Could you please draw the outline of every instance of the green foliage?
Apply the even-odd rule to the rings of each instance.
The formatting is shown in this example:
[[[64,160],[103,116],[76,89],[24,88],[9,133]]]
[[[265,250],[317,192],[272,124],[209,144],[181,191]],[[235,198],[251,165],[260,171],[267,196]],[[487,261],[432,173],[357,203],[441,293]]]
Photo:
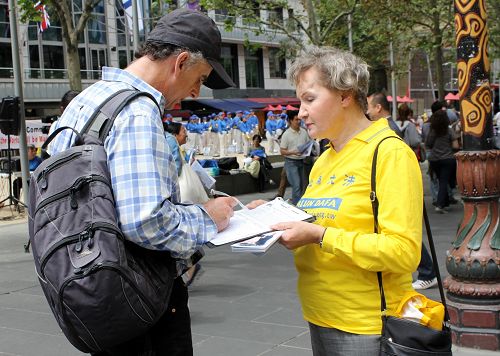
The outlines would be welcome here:
[[[34,7],[35,2],[32,0],[18,0],[17,2],[19,6],[20,10],[20,14],[19,18],[22,24],[23,23],[27,23],[30,21],[41,21],[41,16],[40,14]]]
[[[486,0],[487,20],[487,24],[489,31],[489,53],[490,57],[495,58],[500,58],[500,21],[497,20],[500,18],[500,1],[496,0]]]

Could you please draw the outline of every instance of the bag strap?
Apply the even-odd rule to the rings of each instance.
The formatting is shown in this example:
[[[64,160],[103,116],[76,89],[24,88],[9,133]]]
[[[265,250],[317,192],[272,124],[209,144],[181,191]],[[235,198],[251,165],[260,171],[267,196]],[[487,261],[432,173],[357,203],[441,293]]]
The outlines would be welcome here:
[[[449,317],[442,282],[437,261],[437,258],[428,216],[426,211],[425,202],[423,203],[423,215],[432,259],[433,267],[436,274],[442,304],[444,305],[445,311],[444,321],[448,323]],[[372,207],[374,218],[374,232],[378,234],[378,208],[379,204],[376,192],[376,166],[379,146],[385,139],[394,138],[402,141],[399,137],[389,136],[382,139],[376,146],[372,160],[371,181],[371,186],[370,199],[372,203]],[[386,304],[385,295],[383,287],[382,276],[382,272],[377,272],[377,278],[378,280],[381,298],[381,310],[383,313],[386,309]]]
[[[102,103],[99,106],[84,126],[80,132],[80,136],[86,134],[99,139],[102,144],[112,127],[116,117],[126,105],[138,97],[143,96],[149,97],[157,105],[161,114],[161,109],[155,99],[150,93],[139,91],[135,89],[124,89],[116,92],[111,95]]]
[[[45,152],[47,147],[53,139],[62,131],[68,129],[72,130],[77,136],[77,138],[75,142],[81,142],[82,140],[82,138],[79,132],[74,129],[73,127],[67,126],[65,126],[57,128],[54,132],[51,133],[41,147],[41,150]]]

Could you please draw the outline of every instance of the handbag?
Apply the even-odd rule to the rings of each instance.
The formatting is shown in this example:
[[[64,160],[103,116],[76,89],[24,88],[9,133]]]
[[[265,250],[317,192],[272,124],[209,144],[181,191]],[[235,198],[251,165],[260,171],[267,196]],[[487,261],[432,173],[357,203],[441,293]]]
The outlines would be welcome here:
[[[182,203],[186,203],[201,204],[206,203],[209,199],[204,187],[200,179],[196,173],[193,169],[190,164],[183,162],[181,173],[178,180],[180,191],[180,199]]]
[[[437,356],[445,356],[452,355],[451,346],[451,332],[449,326],[449,316],[447,310],[443,287],[437,262],[436,254],[429,222],[424,203],[423,211],[423,215],[432,258],[433,262],[433,266],[436,273],[442,303],[444,306],[444,320],[442,330],[436,330],[407,319],[386,315],[386,303],[381,272],[377,272],[377,275],[381,298],[382,330],[381,336],[380,353],[381,356],[418,356],[422,355]],[[381,140],[376,147],[372,161],[370,201],[371,199],[374,218],[374,232],[378,234],[378,199],[376,195],[376,164],[379,146],[385,139],[392,138],[400,139],[394,136],[390,136]]]

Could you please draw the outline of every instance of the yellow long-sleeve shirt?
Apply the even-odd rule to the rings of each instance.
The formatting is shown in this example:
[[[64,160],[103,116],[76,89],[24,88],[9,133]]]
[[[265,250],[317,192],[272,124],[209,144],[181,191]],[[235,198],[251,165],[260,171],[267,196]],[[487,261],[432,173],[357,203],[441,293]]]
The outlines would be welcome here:
[[[420,257],[421,244],[423,191],[420,167],[412,150],[403,142],[397,139],[387,139],[380,146],[377,160],[376,189],[379,202],[379,233],[375,234],[372,208],[370,200],[370,183],[372,159],[376,145],[386,136],[395,136],[385,119],[381,119],[357,135],[339,152],[330,148],[317,160],[311,172],[307,189],[298,206],[316,217],[315,223],[327,227],[321,248],[314,243],[295,250],[295,263],[299,273],[298,286],[304,317],[307,321],[323,327],[333,327],[347,332],[359,334],[381,334],[380,299],[376,271],[382,271],[388,309],[395,309],[405,292],[411,289],[411,273],[416,270]]]

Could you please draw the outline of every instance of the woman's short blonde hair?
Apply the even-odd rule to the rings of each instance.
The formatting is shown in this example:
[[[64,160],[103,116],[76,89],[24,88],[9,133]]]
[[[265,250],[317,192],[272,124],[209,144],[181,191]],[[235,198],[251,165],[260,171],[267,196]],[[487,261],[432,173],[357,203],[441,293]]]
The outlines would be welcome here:
[[[369,81],[369,73],[367,63],[363,60],[349,52],[331,47],[322,47],[312,46],[305,49],[296,59],[288,70],[288,77],[292,84],[297,86],[301,76],[304,72],[313,67],[319,71],[321,76],[322,85],[331,90],[337,90],[343,92],[351,92],[359,106],[365,111],[367,110],[367,96]]]

